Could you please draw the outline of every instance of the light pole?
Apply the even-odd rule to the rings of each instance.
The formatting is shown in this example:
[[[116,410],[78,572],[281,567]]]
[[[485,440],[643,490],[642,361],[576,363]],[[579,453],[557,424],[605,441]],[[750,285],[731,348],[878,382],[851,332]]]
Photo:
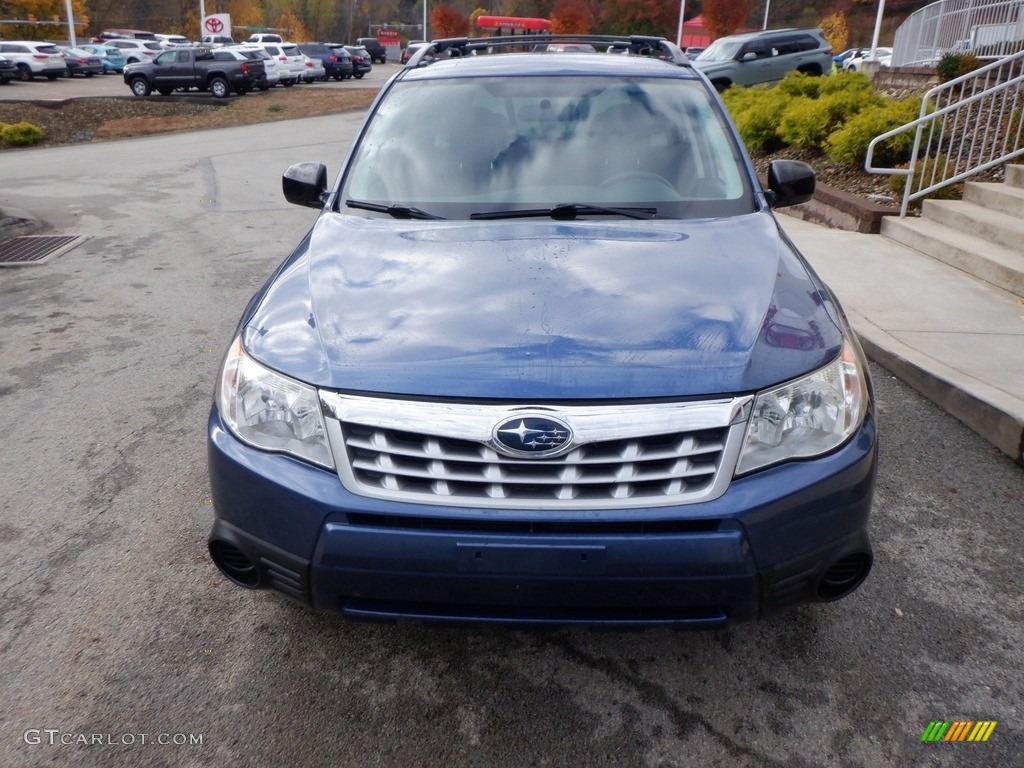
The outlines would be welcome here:
[[[681,0],[680,5],[677,33],[677,43],[680,47],[685,49],[683,42],[684,11],[685,9],[685,0]]]
[[[766,4],[765,9],[763,21],[762,30],[766,30],[767,28],[768,17],[770,5],[770,0],[766,0]]]
[[[427,10],[428,0],[423,0],[423,40],[429,42],[429,38],[427,36]]]

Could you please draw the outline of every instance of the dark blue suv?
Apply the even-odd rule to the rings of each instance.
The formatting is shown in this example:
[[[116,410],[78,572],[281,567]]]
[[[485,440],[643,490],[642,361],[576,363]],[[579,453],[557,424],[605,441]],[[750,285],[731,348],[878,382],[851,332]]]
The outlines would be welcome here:
[[[283,176],[286,199],[321,210],[311,229],[247,306],[222,367],[209,420],[209,471],[216,516],[209,542],[211,557],[226,576],[245,588],[270,588],[307,605],[362,619],[642,626],[715,627],[804,603],[841,599],[859,586],[873,563],[867,528],[876,468],[876,423],[865,358],[837,302],[779,227],[771,208],[806,201],[814,191],[813,170],[792,160],[773,163],[763,189],[714,89],[674,44],[655,38],[564,38],[593,45],[597,53],[528,52],[534,42],[563,41],[558,37],[448,41],[427,44],[383,87],[332,187],[322,163],[299,163]],[[604,55],[609,46],[631,55]]]

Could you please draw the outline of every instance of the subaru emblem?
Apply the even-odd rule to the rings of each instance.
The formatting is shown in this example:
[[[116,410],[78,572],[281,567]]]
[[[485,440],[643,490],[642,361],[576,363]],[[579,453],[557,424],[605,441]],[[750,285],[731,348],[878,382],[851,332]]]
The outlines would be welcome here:
[[[500,423],[494,428],[493,435],[495,447],[507,455],[517,457],[542,458],[556,455],[571,444],[572,431],[568,425],[557,419],[548,416],[532,415],[518,415]]]

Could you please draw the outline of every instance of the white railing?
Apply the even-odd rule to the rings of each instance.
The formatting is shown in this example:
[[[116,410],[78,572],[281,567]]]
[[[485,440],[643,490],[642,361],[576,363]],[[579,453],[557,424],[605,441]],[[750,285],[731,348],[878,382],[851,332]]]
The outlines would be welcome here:
[[[941,0],[912,13],[895,32],[891,66],[932,66],[947,53],[972,53],[982,60],[998,59],[1024,49],[1024,0]]]
[[[919,119],[874,138],[869,144],[864,168],[871,173],[905,176],[905,183],[900,215],[905,216],[910,202],[983,171],[1004,164],[1009,160],[1024,154],[1024,52],[1010,56],[931,89],[923,96]],[[914,139],[908,168],[883,168],[872,165],[875,149],[880,143],[913,130]]]

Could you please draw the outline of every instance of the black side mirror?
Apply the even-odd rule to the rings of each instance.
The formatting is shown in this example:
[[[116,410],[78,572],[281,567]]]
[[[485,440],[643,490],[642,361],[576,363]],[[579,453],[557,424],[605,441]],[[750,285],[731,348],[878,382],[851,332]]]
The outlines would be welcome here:
[[[814,169],[805,162],[790,160],[777,160],[770,163],[767,174],[769,190],[767,197],[772,207],[776,208],[799,204],[809,201],[813,197],[816,182]]]
[[[327,168],[323,163],[313,162],[305,162],[292,165],[283,173],[282,184],[284,195],[287,201],[294,204],[316,208],[323,207],[327,191]]]

